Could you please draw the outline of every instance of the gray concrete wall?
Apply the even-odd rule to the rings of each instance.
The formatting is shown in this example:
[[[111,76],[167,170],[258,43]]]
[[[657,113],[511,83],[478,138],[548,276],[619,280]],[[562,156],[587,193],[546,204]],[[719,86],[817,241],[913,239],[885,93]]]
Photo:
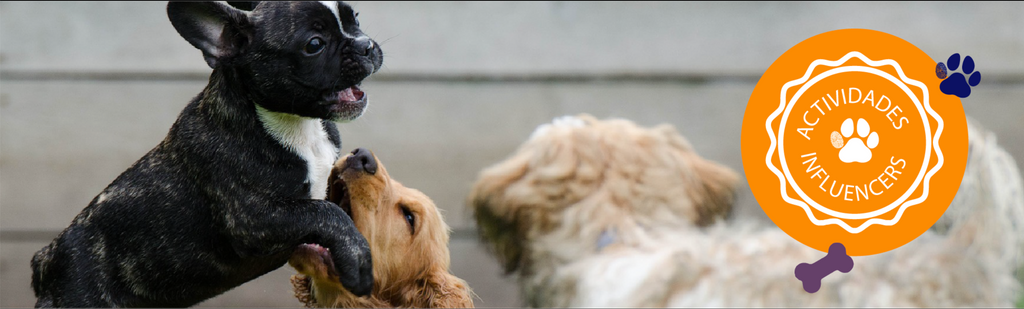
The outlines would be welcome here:
[[[740,124],[746,103],[759,75],[786,49],[815,34],[842,28],[866,28],[885,31],[909,41],[940,62],[955,51],[975,57],[985,80],[964,103],[966,112],[999,134],[1000,142],[1021,163],[1024,158],[1024,3],[581,3],[549,2],[535,3],[398,3],[356,2],[363,29],[383,44],[386,68],[363,84],[372,101],[367,114],[356,122],[340,125],[345,151],[362,146],[375,151],[395,178],[430,195],[445,211],[446,218],[456,231],[451,244],[454,274],[466,279],[480,297],[478,307],[521,305],[513,280],[502,277],[499,267],[474,238],[475,230],[463,202],[479,170],[504,158],[539,124],[561,115],[587,112],[599,117],[625,117],[646,125],[673,123],[703,155],[742,171],[739,149]],[[59,232],[110,181],[161,140],[182,107],[203,88],[209,71],[198,52],[178,36],[167,20],[163,2],[0,2],[0,306],[31,306],[35,300],[29,287],[29,257]],[[286,278],[294,272],[286,267],[201,304],[205,306],[296,306]],[[763,216],[745,185],[740,196],[741,215]]]

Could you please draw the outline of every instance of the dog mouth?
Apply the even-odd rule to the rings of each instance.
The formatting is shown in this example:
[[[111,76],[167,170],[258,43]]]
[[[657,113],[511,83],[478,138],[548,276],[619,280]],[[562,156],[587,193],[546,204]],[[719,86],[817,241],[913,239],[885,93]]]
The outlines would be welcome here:
[[[335,203],[354,221],[351,202],[351,198],[347,184],[344,180],[339,178],[333,185],[332,191],[333,195],[330,199]]]
[[[327,95],[328,101],[336,103],[353,103],[365,100],[365,93],[361,89],[356,86],[353,86],[339,90],[333,90]]]
[[[352,86],[339,90],[333,90],[324,95],[324,102],[329,105],[332,112],[337,113],[345,120],[351,120],[361,114],[367,103],[367,96],[358,86]]]
[[[324,266],[329,276],[337,276],[335,267],[331,258],[329,250],[317,244],[305,243],[299,246],[293,254],[290,263],[294,263],[298,259],[303,259],[305,264],[320,264]],[[314,308],[319,307],[317,301],[316,290],[313,283],[314,277],[318,277],[321,275],[310,275],[296,274],[291,277],[291,281],[295,297],[308,308]],[[293,267],[297,265],[293,264]],[[314,267],[314,273],[316,268]]]
[[[338,275],[330,253],[330,250],[314,243],[303,243],[297,247],[292,256],[300,256],[306,258],[307,262],[314,264],[319,264],[324,265],[328,275],[336,278]]]

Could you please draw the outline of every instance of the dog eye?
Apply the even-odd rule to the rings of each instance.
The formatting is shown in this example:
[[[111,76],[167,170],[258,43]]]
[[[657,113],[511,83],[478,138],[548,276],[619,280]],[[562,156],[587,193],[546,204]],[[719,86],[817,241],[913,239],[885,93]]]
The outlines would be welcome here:
[[[314,37],[308,42],[304,48],[304,52],[309,55],[317,54],[324,49],[325,45],[322,39],[318,38],[319,37]]]
[[[412,213],[407,207],[403,205],[404,206],[400,206],[400,208],[402,212],[405,219],[409,225],[411,234],[414,234],[415,230],[415,217]]]

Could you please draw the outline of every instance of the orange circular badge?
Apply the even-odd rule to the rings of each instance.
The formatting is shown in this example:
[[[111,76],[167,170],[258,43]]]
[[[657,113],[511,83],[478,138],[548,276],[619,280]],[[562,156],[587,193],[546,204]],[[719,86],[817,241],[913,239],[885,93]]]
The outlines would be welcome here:
[[[741,144],[744,170],[756,199],[767,214],[783,231],[807,246],[826,252],[832,243],[842,243],[850,256],[872,255],[895,249],[918,237],[939,219],[951,202],[960,184],[966,163],[967,147],[966,119],[959,98],[941,93],[935,73],[936,63],[918,48],[900,38],[878,31],[859,29],[845,29],[820,34],[798,44],[779,57],[762,76],[752,94],[743,119]]]

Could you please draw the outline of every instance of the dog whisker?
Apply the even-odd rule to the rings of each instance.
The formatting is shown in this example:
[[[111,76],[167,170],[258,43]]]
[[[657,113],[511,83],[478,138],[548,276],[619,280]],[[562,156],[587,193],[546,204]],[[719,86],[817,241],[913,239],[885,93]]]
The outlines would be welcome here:
[[[392,39],[397,37],[401,34],[397,34],[393,36],[392,36],[387,39],[386,39],[383,41],[378,42],[378,45],[382,46]]]

